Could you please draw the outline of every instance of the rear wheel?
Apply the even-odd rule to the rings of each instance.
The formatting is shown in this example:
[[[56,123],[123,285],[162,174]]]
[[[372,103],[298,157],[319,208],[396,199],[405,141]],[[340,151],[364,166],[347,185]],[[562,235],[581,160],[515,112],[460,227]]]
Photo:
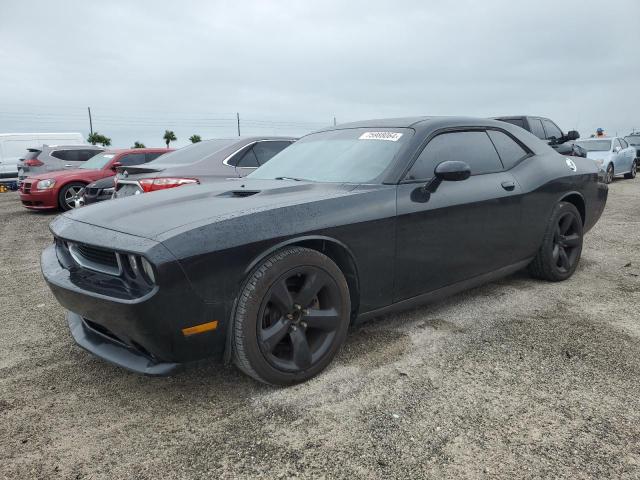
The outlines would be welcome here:
[[[331,259],[317,251],[299,247],[288,247],[274,254],[252,272],[245,283],[237,302],[232,334],[234,362],[245,373],[262,382],[275,385],[287,385],[306,381],[320,372],[330,363],[346,338],[350,315],[350,300],[348,287],[342,272]]]
[[[583,226],[580,214],[574,205],[566,202],[560,202],[555,207],[549,220],[542,244],[536,256],[529,266],[530,273],[535,277],[551,281],[560,281],[568,279],[574,272],[578,265],[581,254],[583,239]]]
[[[637,160],[634,160],[632,163],[630,172],[624,175],[624,178],[627,179],[633,179],[636,177],[637,171]]]
[[[65,211],[78,207],[82,198],[82,195],[85,184],[78,182],[73,182],[63,186],[60,190],[58,197],[58,203],[60,208]]]
[[[609,164],[606,171],[605,180],[606,183],[609,184],[613,181],[614,177],[614,168],[613,164]]]

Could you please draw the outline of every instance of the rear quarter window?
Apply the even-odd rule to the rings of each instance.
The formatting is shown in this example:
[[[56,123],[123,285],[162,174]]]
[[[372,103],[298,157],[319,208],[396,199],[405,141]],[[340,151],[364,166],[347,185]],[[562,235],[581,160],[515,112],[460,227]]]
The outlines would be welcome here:
[[[510,169],[521,160],[529,154],[522,146],[505,133],[497,130],[488,130],[487,132],[497,151],[503,164],[505,169]]]

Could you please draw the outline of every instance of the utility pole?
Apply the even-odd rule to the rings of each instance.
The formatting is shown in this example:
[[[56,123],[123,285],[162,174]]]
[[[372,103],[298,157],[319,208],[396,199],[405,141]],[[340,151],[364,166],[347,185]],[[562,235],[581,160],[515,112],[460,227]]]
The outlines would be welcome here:
[[[241,136],[240,125],[240,120],[239,113],[236,114],[237,118],[237,128],[238,136]]]
[[[334,115],[333,120],[333,124],[335,127],[337,123],[336,122],[336,118]]]
[[[92,121],[92,119],[90,107],[86,107],[88,108],[88,112],[90,127],[90,133],[93,134]]]

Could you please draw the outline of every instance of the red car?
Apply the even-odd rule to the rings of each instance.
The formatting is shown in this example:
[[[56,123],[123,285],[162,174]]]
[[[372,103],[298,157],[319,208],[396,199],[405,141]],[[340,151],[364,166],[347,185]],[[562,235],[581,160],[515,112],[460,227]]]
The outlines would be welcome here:
[[[35,210],[58,209],[67,210],[75,208],[85,186],[90,183],[106,177],[115,176],[117,166],[139,165],[150,161],[165,153],[172,151],[174,149],[158,148],[138,148],[136,149],[122,149],[105,151],[87,160],[80,168],[46,173],[26,178],[20,188],[20,198],[24,207]]]

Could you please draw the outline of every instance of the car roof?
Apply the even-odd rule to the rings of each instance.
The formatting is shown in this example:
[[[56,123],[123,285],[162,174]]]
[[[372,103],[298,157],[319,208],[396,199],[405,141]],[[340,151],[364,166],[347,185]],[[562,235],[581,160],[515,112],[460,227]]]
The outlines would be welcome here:
[[[451,127],[495,126],[500,128],[504,128],[504,123],[497,120],[484,118],[460,116],[418,116],[414,117],[406,117],[368,120],[341,124],[332,127],[328,127],[319,131],[326,131],[355,128],[412,128],[418,130],[431,130],[440,128]]]
[[[616,136],[607,136],[603,137],[595,137],[581,138],[577,140],[574,141],[579,142],[588,142],[602,140],[612,140],[618,138],[620,138]]]
[[[145,153],[164,152],[168,153],[168,152],[176,150],[172,148],[166,149],[168,148],[148,148],[134,148],[112,149],[107,149],[102,153],[109,154],[132,153]]]

